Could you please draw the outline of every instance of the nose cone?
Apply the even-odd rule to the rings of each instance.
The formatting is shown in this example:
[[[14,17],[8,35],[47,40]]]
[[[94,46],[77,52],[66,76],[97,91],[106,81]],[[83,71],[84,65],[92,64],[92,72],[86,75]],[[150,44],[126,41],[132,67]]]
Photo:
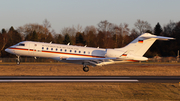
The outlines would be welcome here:
[[[8,49],[8,48],[6,48],[5,50],[7,53]]]
[[[6,48],[5,51],[9,53],[14,54],[13,50],[9,48]]]
[[[10,49],[8,48],[6,48],[5,51],[9,53]]]

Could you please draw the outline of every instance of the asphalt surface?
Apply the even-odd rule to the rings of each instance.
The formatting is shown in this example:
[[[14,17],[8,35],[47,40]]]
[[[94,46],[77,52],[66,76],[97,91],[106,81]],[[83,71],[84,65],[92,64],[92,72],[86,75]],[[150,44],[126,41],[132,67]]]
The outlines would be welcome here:
[[[0,76],[0,82],[10,82],[8,83],[15,82],[45,82],[43,83],[50,82],[121,82],[128,83],[126,82],[133,83],[179,83],[180,81],[180,76]]]

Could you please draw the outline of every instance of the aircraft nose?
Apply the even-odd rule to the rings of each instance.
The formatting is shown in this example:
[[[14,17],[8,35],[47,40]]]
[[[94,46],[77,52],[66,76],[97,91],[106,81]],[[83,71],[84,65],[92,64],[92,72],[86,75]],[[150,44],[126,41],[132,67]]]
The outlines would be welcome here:
[[[10,47],[5,49],[6,52],[13,54],[15,54],[15,51],[12,46]]]
[[[6,48],[5,51],[9,53],[13,53],[12,54],[14,53],[12,49],[8,48]]]
[[[9,52],[9,48],[6,48],[5,51],[8,52]]]

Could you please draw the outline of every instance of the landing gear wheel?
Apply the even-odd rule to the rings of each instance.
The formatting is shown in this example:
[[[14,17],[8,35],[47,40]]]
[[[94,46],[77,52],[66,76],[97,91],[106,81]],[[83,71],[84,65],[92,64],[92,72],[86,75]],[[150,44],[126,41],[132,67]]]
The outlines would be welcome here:
[[[16,64],[19,65],[20,65],[20,61],[17,61]]]
[[[16,64],[19,65],[20,63],[20,57],[18,55],[16,59]]]
[[[83,66],[83,71],[86,72],[90,71],[89,70],[89,67],[85,66],[84,68]]]

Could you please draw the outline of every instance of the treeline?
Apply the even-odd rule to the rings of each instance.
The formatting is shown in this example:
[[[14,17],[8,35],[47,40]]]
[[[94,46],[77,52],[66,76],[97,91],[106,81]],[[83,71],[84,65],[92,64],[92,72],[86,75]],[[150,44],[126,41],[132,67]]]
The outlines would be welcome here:
[[[25,41],[49,42],[61,44],[67,44],[83,46],[87,45],[89,47],[111,48],[118,48],[122,47],[126,45],[133,40],[138,36],[141,34],[146,32],[151,33],[156,35],[167,36],[176,38],[176,40],[166,42],[162,41],[156,41],[154,45],[149,49],[145,56],[152,57],[156,55],[161,56],[177,56],[177,52],[180,48],[180,22],[174,22],[170,21],[170,23],[169,23],[162,28],[160,24],[158,22],[156,26],[152,27],[151,26],[147,21],[137,20],[134,25],[136,27],[130,30],[128,24],[124,23],[123,25],[122,23],[118,25],[108,22],[107,20],[101,21],[97,24],[98,26],[99,27],[91,26],[86,26],[83,30],[82,26],[79,25],[75,27],[74,26],[70,27],[66,27],[62,29],[60,33],[56,33],[52,30],[50,22],[45,19],[42,24],[27,24],[23,26],[21,26],[16,29],[14,29],[12,25],[9,30],[7,30],[3,28],[0,33],[0,57],[14,57],[14,55],[9,54],[4,51],[4,50],[10,46],[17,44],[18,42]]]

